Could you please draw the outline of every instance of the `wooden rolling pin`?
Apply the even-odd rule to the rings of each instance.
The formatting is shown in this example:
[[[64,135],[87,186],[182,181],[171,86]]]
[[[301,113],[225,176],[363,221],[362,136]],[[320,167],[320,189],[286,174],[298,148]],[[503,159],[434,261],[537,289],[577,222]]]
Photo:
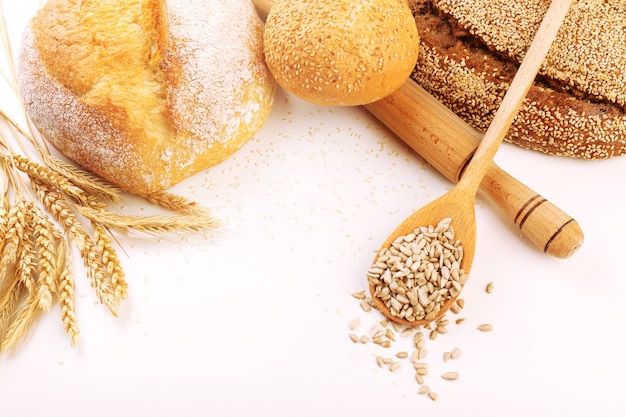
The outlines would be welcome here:
[[[471,158],[483,135],[468,125],[454,113],[412,80],[407,80],[396,92],[377,102],[363,106],[405,142],[431,165],[452,182],[458,181],[464,168]],[[515,223],[531,242],[546,253],[561,258],[568,258],[582,245],[584,238],[582,230],[576,221],[553,204],[508,174],[492,162],[480,187],[504,212]]]
[[[426,161],[452,182],[458,181],[464,168],[471,158],[483,135],[468,125],[460,118],[410,78],[395,92],[382,100],[363,106],[384,124]],[[545,253],[560,258],[569,258],[583,244],[584,236],[579,225],[572,217],[492,163],[481,184],[481,190],[487,194],[519,228],[530,241]],[[272,0],[253,0],[261,18],[265,19],[272,4]]]

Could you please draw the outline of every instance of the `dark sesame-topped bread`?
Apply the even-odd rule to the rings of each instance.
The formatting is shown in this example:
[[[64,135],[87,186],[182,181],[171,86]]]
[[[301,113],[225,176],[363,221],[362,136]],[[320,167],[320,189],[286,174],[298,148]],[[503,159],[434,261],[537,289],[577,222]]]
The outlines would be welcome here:
[[[506,139],[522,147],[541,151],[548,154],[591,159],[608,158],[626,153],[626,37],[624,31],[626,4],[621,0],[575,0],[540,72]],[[412,78],[471,125],[480,130],[486,130],[506,91],[549,5],[550,0],[409,0],[420,34],[420,55]]]

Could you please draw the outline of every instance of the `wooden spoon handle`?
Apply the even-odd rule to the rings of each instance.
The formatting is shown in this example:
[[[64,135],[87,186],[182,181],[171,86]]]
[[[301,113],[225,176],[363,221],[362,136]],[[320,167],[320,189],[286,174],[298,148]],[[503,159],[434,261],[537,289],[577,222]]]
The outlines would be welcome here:
[[[550,5],[525,55],[482,140],[460,181],[466,190],[477,191],[486,171],[519,111],[555,39],[573,0],[552,0]]]
[[[412,80],[408,80],[395,92],[380,101],[363,106],[437,170],[452,182],[458,182],[464,169],[478,146],[483,135],[468,125],[454,113]],[[534,191],[514,178],[492,162],[488,168],[480,187],[503,211],[514,222],[533,244],[546,253],[559,258],[568,258],[582,245],[584,238],[581,228],[574,219]]]
[[[409,79],[393,94],[377,102],[364,106],[368,110],[431,165],[452,182],[458,182],[460,175],[478,146],[483,136],[480,132],[476,131],[412,80]],[[584,239],[582,230],[576,221],[557,207],[498,167],[495,163],[491,163],[481,184],[481,188],[521,230],[533,244],[546,253],[559,258],[568,258],[582,245]],[[272,5],[273,0],[252,0],[260,16],[264,21]]]

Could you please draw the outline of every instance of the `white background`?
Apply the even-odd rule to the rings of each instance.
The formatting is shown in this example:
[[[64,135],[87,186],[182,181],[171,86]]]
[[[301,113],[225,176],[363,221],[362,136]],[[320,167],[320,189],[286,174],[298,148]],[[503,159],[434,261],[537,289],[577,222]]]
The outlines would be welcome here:
[[[554,259],[536,250],[484,195],[479,196],[477,254],[465,292],[464,325],[449,325],[449,333],[427,343],[429,372],[425,382],[440,395],[436,402],[420,395],[409,362],[395,373],[376,367],[375,355],[393,356],[398,350],[410,350],[411,340],[399,338],[391,349],[350,342],[348,323],[358,317],[362,323],[355,333],[364,335],[381,316],[376,312],[364,313],[351,294],[366,287],[365,273],[379,244],[409,213],[446,191],[450,185],[362,108],[324,108],[305,103],[279,90],[272,116],[265,127],[243,149],[227,161],[176,186],[174,191],[209,207],[226,226],[211,239],[172,240],[122,238],[122,259],[129,283],[129,296],[115,319],[96,300],[92,289],[77,267],[77,312],[81,333],[78,348],[70,347],[55,305],[15,352],[0,356],[0,416],[401,416],[626,416],[626,348],[624,322],[626,315],[626,224],[624,220],[626,160],[586,161],[551,157],[505,144],[495,158],[500,166],[574,217],[585,231],[585,244],[568,260]],[[38,1],[3,1],[7,21],[16,40]],[[462,357],[444,364],[442,352],[461,347]],[[458,381],[445,381],[439,376],[450,369],[460,372]],[[481,323],[493,323],[494,331],[484,334],[475,329]],[[483,288],[492,280],[495,291],[488,295]]]

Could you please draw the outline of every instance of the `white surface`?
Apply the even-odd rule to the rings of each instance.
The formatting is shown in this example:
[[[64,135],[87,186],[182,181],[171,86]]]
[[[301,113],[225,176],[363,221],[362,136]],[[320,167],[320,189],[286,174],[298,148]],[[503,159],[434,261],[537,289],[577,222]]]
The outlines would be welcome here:
[[[626,346],[623,322],[626,315],[625,200],[626,159],[592,162],[549,157],[505,144],[497,156],[499,165],[573,216],[583,227],[587,240],[571,259],[559,260],[540,253],[519,235],[517,228],[484,196],[479,199],[477,253],[470,279],[464,291],[466,322],[427,344],[430,372],[425,381],[440,395],[436,403],[421,395],[408,362],[395,374],[377,367],[373,357],[410,349],[410,341],[400,338],[391,350],[354,344],[348,339],[348,322],[361,317],[360,336],[380,317],[377,312],[364,313],[350,293],[365,289],[365,273],[376,249],[390,231],[411,212],[445,191],[450,185],[361,108],[323,108],[304,103],[279,91],[272,117],[262,131],[231,159],[178,185],[174,190],[214,209],[215,216],[226,222],[226,230],[212,241],[184,243],[121,239],[127,255],[123,260],[129,283],[129,296],[116,320],[95,299],[93,291],[77,269],[77,311],[81,331],[79,347],[71,349],[59,318],[58,306],[43,319],[16,352],[0,357],[0,416],[379,416],[383,415],[468,416],[626,416]],[[10,27],[18,34],[37,2],[11,2],[3,2]],[[444,364],[441,353],[458,346],[464,351],[459,359]],[[451,382],[439,378],[444,371],[458,370],[461,379]],[[479,323],[493,323],[491,334],[475,330]],[[493,295],[483,291],[489,281],[496,283]]]

